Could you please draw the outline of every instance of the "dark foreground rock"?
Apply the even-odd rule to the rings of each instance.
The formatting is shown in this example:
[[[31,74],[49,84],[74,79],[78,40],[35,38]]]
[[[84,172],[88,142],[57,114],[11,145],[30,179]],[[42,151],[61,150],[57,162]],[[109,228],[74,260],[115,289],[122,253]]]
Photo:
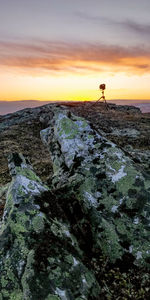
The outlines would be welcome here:
[[[77,240],[70,232],[69,224],[65,223],[63,219],[63,213],[59,211],[60,219],[56,218],[55,214],[48,216],[42,211],[50,205],[46,201],[46,197],[50,203],[52,196],[48,191],[48,187],[43,185],[40,179],[36,175],[26,159],[21,155],[15,153],[9,157],[9,164],[10,172],[13,178],[8,190],[6,203],[2,223],[0,239],[0,299],[36,299],[45,299],[49,300],[60,299],[88,299],[89,296],[95,299],[100,292],[100,288],[93,273],[87,269],[81,261],[82,251],[79,249]],[[56,206],[54,211],[61,210]],[[39,206],[43,206],[43,209]]]
[[[40,168],[43,181],[36,175],[28,159],[18,153],[9,154],[8,161],[10,176],[0,186],[0,202],[3,215],[0,232],[0,300],[14,299],[37,300],[80,300],[86,299],[93,300],[116,299],[120,300],[135,299],[150,300],[150,239],[149,235],[150,215],[150,176],[148,167],[149,147],[145,151],[132,147],[137,144],[143,130],[142,126],[134,126],[135,119],[124,128],[121,122],[112,119],[119,116],[119,112],[110,115],[110,111],[92,112],[76,109],[77,115],[86,115],[92,124],[82,117],[74,115],[64,107],[53,105],[34,110],[25,110],[25,116],[22,111],[15,114],[15,118],[11,115],[2,118],[0,135],[4,138],[12,130],[20,130],[34,126],[32,137],[27,141],[28,147],[38,144],[33,151]],[[42,164],[45,155],[48,162],[48,150],[53,168],[53,175],[51,179],[51,169]],[[139,121],[140,112],[128,110],[130,120],[136,114]],[[34,133],[42,129],[41,136],[44,147],[42,146],[38,136],[34,137]],[[123,117],[125,109],[118,108]],[[8,141],[2,140],[5,145],[9,145]],[[144,135],[145,145],[149,143]]]

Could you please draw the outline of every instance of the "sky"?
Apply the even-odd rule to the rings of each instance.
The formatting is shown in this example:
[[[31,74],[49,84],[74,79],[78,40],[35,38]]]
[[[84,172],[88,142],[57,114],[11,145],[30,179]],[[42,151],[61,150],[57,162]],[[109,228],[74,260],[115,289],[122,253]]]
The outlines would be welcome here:
[[[150,99],[150,19],[149,15],[150,9],[150,0],[144,0],[75,0],[0,0],[0,100],[80,100],[95,100],[100,97],[99,84],[106,83],[106,99]]]

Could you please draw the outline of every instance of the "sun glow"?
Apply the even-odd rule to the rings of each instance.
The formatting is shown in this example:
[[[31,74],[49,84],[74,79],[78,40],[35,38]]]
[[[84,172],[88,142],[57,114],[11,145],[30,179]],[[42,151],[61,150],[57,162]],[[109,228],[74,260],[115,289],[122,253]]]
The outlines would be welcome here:
[[[100,92],[98,88],[100,83],[106,83],[106,92],[105,90],[106,99],[150,99],[150,92],[148,86],[149,86],[150,76],[149,74],[143,75],[129,75],[122,72],[96,72],[98,71],[87,72],[87,75],[70,72],[65,72],[58,75],[48,72],[44,74],[41,71],[31,74],[26,71],[24,72],[19,69],[10,70],[9,68],[2,68],[0,72],[0,79],[1,85],[0,96],[0,100],[29,100],[33,99],[40,100],[50,100],[54,101],[63,100],[84,101],[95,100],[100,97]]]
[[[150,99],[149,80],[150,82],[150,70],[149,62],[150,54],[148,50],[140,47],[132,47],[112,46],[100,44],[80,43],[73,43],[48,41],[44,42],[38,40],[32,43],[10,42],[0,42],[0,48],[1,52],[0,57],[0,100],[51,100],[55,101],[62,100],[78,100],[82,101],[91,100],[95,100],[100,97],[99,84],[106,83],[106,99]]]

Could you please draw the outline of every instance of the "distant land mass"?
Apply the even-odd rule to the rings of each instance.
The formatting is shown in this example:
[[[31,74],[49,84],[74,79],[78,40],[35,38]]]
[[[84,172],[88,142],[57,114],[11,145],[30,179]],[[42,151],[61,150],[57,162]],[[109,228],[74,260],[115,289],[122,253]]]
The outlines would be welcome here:
[[[73,100],[67,101],[61,101],[63,100],[57,101],[48,101],[30,100],[22,100],[20,101],[0,101],[0,115],[4,115],[10,113],[26,108],[31,108],[39,106],[42,106],[49,103],[64,102],[70,102]],[[129,105],[133,106],[138,107],[141,109],[142,113],[146,113],[150,112],[150,100],[142,100],[116,99],[111,99],[113,100],[108,100],[109,103],[114,103],[118,105]],[[74,100],[73,102],[75,102]]]
[[[12,113],[19,110],[26,108],[31,108],[44,105],[49,103],[51,101],[46,101],[30,100],[23,100],[19,101],[0,101],[0,115],[4,115],[10,113]]]

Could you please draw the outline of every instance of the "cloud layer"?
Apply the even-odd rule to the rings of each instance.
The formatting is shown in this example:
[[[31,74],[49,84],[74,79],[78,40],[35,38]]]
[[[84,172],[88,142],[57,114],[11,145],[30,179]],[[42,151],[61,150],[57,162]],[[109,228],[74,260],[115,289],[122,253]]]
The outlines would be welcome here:
[[[31,72],[53,72],[58,75],[63,72],[67,72],[85,74],[89,72],[112,72],[121,71],[134,74],[145,73],[150,72],[150,48],[134,47],[127,48],[127,47],[116,46],[100,44],[77,44],[61,42],[37,41],[23,43],[19,42],[8,42],[0,41],[0,65],[11,68],[17,68]]]
[[[87,13],[80,12],[76,12],[76,16],[81,20],[81,19],[90,22],[88,21],[93,22],[103,26],[106,25],[108,25],[116,27],[120,27],[120,29],[124,29],[128,31],[129,35],[131,32],[139,34],[141,37],[146,36],[148,39],[150,36],[150,22],[149,24],[145,24],[138,22],[136,22],[128,18],[123,20],[108,18],[100,16],[87,14]]]

